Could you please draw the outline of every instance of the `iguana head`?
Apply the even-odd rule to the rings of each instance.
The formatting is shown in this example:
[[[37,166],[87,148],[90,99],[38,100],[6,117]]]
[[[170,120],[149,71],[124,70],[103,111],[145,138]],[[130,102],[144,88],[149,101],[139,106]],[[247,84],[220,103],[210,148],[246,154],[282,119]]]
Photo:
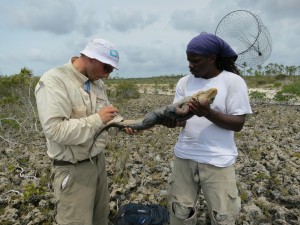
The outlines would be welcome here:
[[[192,98],[201,103],[209,102],[207,103],[212,104],[214,100],[216,95],[217,95],[217,89],[215,88],[211,88],[205,91],[200,91],[196,93],[192,96]]]

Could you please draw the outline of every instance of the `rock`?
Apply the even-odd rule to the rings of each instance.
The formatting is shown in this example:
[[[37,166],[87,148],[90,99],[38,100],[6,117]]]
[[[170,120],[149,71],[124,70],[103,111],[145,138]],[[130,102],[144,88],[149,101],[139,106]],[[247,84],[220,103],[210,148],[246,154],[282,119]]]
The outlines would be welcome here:
[[[242,131],[235,134],[239,154],[236,165],[236,174],[239,190],[243,201],[237,224],[245,225],[268,224],[300,224],[300,133],[300,106],[263,104],[252,104],[254,114],[247,117],[245,125]],[[111,138],[106,153],[110,199],[109,206],[111,210],[110,219],[112,223],[118,205],[130,202],[153,203],[166,205],[166,200],[168,181],[173,165],[173,149],[181,128],[170,129],[161,126],[157,126],[152,129],[130,136],[120,132],[115,137]],[[48,185],[51,171],[50,161],[46,154],[46,147],[45,142],[40,133],[35,133],[24,141],[27,144],[9,146],[7,143],[0,146],[0,224],[53,224],[55,201],[52,190]],[[128,100],[125,104],[119,106],[121,115],[127,119],[138,118],[160,105],[166,105],[173,101],[173,96],[157,95],[149,95],[145,94],[141,98]],[[202,195],[199,195],[200,202],[196,205],[199,210],[198,224],[205,224],[209,222],[206,203]],[[24,200],[24,189],[32,184],[36,187],[44,187],[44,192],[34,197]],[[20,177],[21,170],[16,166],[23,167],[25,175],[33,175],[37,178],[32,180],[27,177]],[[47,218],[43,212],[47,211]]]

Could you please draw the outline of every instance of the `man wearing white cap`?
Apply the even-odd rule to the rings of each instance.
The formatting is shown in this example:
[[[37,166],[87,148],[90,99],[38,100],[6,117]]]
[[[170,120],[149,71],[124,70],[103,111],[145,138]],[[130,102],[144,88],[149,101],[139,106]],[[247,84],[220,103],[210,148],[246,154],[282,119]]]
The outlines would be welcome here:
[[[108,139],[108,132],[102,132],[93,145],[93,139],[98,130],[115,117],[118,110],[109,103],[104,84],[101,78],[108,78],[113,69],[118,69],[119,55],[113,44],[103,39],[94,39],[85,46],[79,57],[74,57],[66,64],[58,68],[51,69],[42,75],[35,89],[36,100],[40,121],[47,140],[47,153],[52,161],[52,180],[56,205],[56,222],[60,225],[106,225],[109,212],[109,197],[104,152]],[[127,133],[133,133],[132,130],[127,129]]]

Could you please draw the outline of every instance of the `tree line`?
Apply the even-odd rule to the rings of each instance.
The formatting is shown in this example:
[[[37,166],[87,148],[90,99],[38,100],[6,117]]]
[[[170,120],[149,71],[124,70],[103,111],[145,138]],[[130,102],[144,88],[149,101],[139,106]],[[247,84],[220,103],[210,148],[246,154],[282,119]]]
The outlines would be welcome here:
[[[300,66],[284,66],[283,64],[271,63],[270,63],[265,66],[260,65],[255,68],[249,67],[251,68],[244,67],[242,71],[241,72],[242,75],[256,76],[265,75],[271,76],[272,75],[276,76],[277,75],[286,75],[290,76],[295,75],[300,75]]]

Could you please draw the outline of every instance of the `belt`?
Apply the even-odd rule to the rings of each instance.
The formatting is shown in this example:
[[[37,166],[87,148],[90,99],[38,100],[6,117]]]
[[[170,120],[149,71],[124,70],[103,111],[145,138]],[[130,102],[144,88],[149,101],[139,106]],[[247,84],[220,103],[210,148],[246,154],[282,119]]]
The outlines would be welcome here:
[[[83,160],[75,162],[77,163],[68,162],[70,161],[57,160],[53,160],[53,165],[60,166],[72,165],[76,165],[82,163],[87,162],[91,160],[93,161],[98,157],[96,156],[92,157],[90,160],[90,158]]]

